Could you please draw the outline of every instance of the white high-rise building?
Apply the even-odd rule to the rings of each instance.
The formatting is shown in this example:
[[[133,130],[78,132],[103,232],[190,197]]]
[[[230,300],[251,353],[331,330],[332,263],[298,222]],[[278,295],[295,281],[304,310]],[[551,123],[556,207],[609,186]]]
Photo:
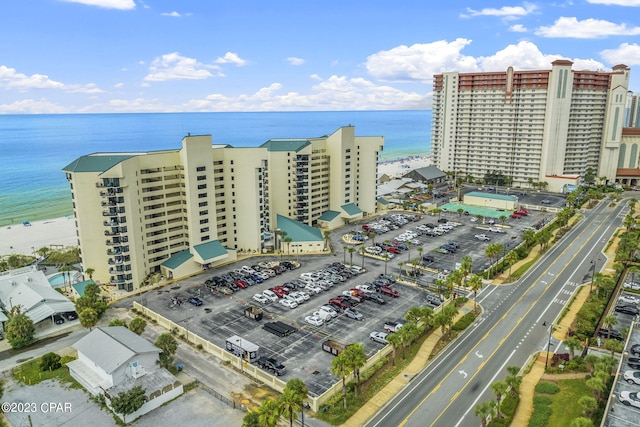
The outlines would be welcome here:
[[[625,127],[640,127],[640,94],[634,93],[629,91],[627,95],[627,99],[625,111]]]
[[[434,75],[432,147],[435,164],[442,170],[450,171],[480,179],[490,172],[502,173],[512,185],[526,186],[532,182],[549,182],[549,191],[560,191],[563,178],[584,175],[589,167],[596,176],[615,180],[626,104],[630,69],[624,65],[616,65],[611,72],[583,71],[573,70],[571,60],[555,60],[550,70],[515,71],[511,66],[504,72],[463,73],[451,72]]]
[[[79,157],[63,169],[71,186],[74,213],[83,267],[95,269],[93,277],[102,283],[115,285],[124,290],[134,290],[149,274],[163,272],[175,277],[181,277],[234,260],[238,251],[264,252],[275,250],[280,217],[288,225],[300,223],[301,233],[290,232],[300,253],[322,250],[322,232],[312,228],[323,213],[333,211],[340,213],[348,220],[376,212],[376,184],[378,154],[383,148],[384,140],[382,136],[356,137],[354,126],[346,126],[327,136],[303,139],[272,139],[255,148],[238,148],[213,144],[211,135],[184,137],[181,149],[134,153],[95,153]]]

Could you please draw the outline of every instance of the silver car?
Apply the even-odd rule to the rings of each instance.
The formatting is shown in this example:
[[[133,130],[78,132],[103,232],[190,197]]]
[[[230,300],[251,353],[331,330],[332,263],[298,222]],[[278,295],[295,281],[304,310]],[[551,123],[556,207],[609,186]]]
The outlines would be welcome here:
[[[631,384],[640,385],[640,371],[634,370],[628,370],[624,372],[624,379],[627,383]]]

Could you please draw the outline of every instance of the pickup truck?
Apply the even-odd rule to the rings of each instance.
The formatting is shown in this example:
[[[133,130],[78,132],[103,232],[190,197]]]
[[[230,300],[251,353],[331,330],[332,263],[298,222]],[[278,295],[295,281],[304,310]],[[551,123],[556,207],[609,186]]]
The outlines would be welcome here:
[[[393,333],[398,331],[403,325],[402,323],[393,322],[391,321],[386,321],[384,325],[384,330],[390,333]]]
[[[396,298],[400,295],[399,294],[397,290],[395,290],[388,286],[381,286],[380,289],[380,293]]]
[[[284,365],[273,358],[268,358],[262,355],[256,362],[259,367],[265,370],[273,372],[277,376],[281,376],[286,373],[286,369],[285,365]]]

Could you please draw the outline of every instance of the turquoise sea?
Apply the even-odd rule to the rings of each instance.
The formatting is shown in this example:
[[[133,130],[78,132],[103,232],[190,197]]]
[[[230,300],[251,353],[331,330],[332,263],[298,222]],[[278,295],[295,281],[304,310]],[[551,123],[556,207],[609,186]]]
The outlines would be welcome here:
[[[64,216],[72,213],[70,193],[62,168],[79,156],[95,152],[147,151],[179,148],[182,138],[187,134],[211,134],[215,144],[228,144],[239,147],[257,146],[272,138],[309,138],[330,134],[341,126],[354,125],[357,136],[385,136],[385,147],[381,158],[388,160],[410,156],[427,154],[430,150],[431,111],[404,111],[281,112],[231,113],[181,113],[0,115],[0,204],[0,226]]]

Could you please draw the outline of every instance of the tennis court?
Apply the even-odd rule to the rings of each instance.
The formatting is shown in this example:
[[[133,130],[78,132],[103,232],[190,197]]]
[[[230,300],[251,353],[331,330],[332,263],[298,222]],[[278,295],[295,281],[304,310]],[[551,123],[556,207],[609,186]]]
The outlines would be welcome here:
[[[468,212],[472,216],[476,216],[480,215],[484,217],[490,217],[498,219],[502,216],[508,216],[512,213],[504,210],[500,210],[493,208],[483,207],[477,206],[467,205],[460,203],[448,203],[439,207],[447,212],[454,213],[458,214],[458,209],[463,209],[463,211]]]

